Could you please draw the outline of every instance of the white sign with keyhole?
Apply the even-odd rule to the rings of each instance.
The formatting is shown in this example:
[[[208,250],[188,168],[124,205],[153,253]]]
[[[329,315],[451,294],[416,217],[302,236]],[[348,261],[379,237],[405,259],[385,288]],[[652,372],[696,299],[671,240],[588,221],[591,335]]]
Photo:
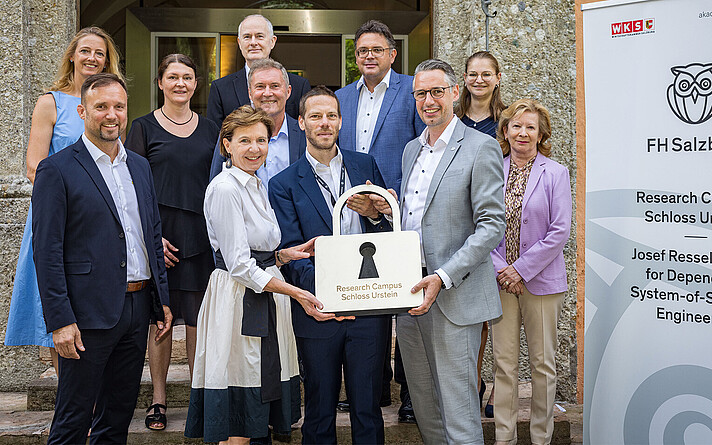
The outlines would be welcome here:
[[[400,225],[400,211],[397,201],[383,188],[373,185],[360,185],[347,190],[335,203],[332,217],[333,235],[318,237],[315,243],[315,295],[324,305],[323,312],[345,315],[382,314],[404,312],[423,303],[423,290],[414,294],[409,291],[422,277],[419,235],[413,231],[402,231]],[[341,235],[341,212],[348,198],[358,193],[373,193],[384,197],[391,207],[393,216],[393,231],[345,235]]]

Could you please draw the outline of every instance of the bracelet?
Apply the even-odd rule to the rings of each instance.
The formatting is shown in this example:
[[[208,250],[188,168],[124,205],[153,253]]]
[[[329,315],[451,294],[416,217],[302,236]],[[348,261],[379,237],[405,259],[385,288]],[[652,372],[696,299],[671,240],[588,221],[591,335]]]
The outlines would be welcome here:
[[[281,250],[277,250],[276,252],[277,258],[282,265],[288,264],[288,261],[286,262],[282,259],[281,254]]]

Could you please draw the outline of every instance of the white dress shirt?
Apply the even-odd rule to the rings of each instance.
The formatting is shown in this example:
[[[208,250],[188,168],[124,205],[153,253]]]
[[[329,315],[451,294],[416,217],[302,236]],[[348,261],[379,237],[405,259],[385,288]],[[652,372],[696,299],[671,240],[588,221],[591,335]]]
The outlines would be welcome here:
[[[337,154],[330,162],[328,166],[320,163],[307,150],[306,155],[307,159],[318,176],[328,185],[330,190],[333,195],[334,200],[338,200],[340,195],[341,168],[343,164],[343,160],[341,152],[337,146]],[[344,206],[341,215],[341,234],[358,234],[362,233],[360,221],[360,215],[354,211]],[[333,215],[333,205],[331,199],[331,194],[323,187],[317,183],[323,197],[326,202],[331,214]],[[345,178],[344,192],[349,190],[352,186],[347,172]]]
[[[271,178],[289,166],[289,138],[286,114],[285,114],[282,125],[276,135],[270,138],[268,145],[268,154],[266,159],[264,165],[257,170],[256,175],[261,179],[266,190],[268,187],[268,183]]]
[[[391,74],[390,68],[379,84],[374,89],[373,93],[371,93],[365,83],[362,75],[355,88],[360,91],[359,96],[356,123],[357,143],[356,147],[359,152],[365,153],[369,152],[376,123],[383,101],[386,91],[389,86]]]
[[[421,148],[406,184],[403,197],[402,222],[403,230],[410,230],[415,231],[419,234],[421,241],[421,263],[424,268],[426,264],[422,241],[422,221],[427,196],[434,173],[441,160],[453,133],[458,119],[454,115],[449,124],[432,146],[428,142],[429,130],[427,126],[419,137]],[[439,275],[447,288],[451,287],[452,281],[442,269],[434,271]]]
[[[113,162],[107,154],[102,151],[82,133],[82,139],[87,149],[97,166],[111,195],[120,219],[121,224],[124,230],[127,256],[127,282],[142,281],[151,278],[146,247],[142,229],[136,193],[131,175],[126,162],[127,154],[121,140],[117,140],[119,148],[118,153]]]
[[[262,292],[273,275],[259,267],[249,250],[268,251],[276,250],[280,242],[281,234],[274,212],[269,204],[267,193],[260,179],[245,172],[237,167],[226,168],[210,182],[206,190],[204,210],[208,235],[213,250],[220,250],[228,272],[233,279],[258,293]]]

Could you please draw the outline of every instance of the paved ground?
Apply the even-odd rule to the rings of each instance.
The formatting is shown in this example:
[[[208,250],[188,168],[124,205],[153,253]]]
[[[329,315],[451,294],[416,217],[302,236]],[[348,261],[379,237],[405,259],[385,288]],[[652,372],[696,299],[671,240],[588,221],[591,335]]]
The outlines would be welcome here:
[[[0,393],[0,445],[45,444],[52,416],[52,411],[27,411],[27,397],[25,393]],[[169,409],[168,416],[169,427],[163,432],[148,432],[145,428],[143,422],[145,414],[143,410],[137,409],[130,429],[129,443],[133,445],[154,444],[169,444],[202,443],[202,441],[186,439],[182,433],[188,408]],[[397,405],[383,409],[386,426],[386,440],[388,444],[421,444],[416,426],[397,424]],[[559,404],[566,412],[557,412],[557,418],[562,419],[564,415],[570,424],[570,435],[571,445],[582,445],[582,405]],[[340,413],[337,420],[337,427],[340,443],[349,443],[349,422],[347,414]],[[529,384],[521,383],[522,407],[519,420],[528,419],[528,397],[530,393]],[[492,419],[484,419],[485,437],[489,439],[493,428]],[[291,443],[299,443],[299,431],[294,432]]]

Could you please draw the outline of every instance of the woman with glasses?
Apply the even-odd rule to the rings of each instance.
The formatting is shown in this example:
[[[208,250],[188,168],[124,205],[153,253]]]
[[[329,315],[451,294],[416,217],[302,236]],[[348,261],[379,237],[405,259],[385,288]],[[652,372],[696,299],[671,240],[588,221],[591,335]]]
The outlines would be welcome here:
[[[466,62],[466,70],[464,74],[464,92],[456,109],[456,113],[463,123],[484,133],[496,138],[497,122],[501,113],[506,107],[503,103],[500,94],[500,83],[502,75],[497,59],[490,53],[486,51],[478,51],[470,56]]]
[[[518,378],[520,347],[520,331],[523,323],[528,349],[532,386],[530,433],[531,443],[545,445],[551,442],[553,431],[553,411],[556,392],[556,373],[557,325],[568,284],[563,251],[570,234],[572,211],[571,189],[568,169],[550,158],[551,145],[548,141],[551,134],[550,114],[542,104],[533,99],[520,99],[502,112],[498,127],[498,137],[504,156],[503,166],[505,175],[504,195],[506,227],[503,239],[491,255],[499,287],[503,315],[492,322],[493,350],[496,368],[495,420],[496,445],[517,444],[517,418],[519,409]]]
[[[490,53],[486,51],[478,51],[471,55],[466,62],[463,93],[456,109],[456,114],[464,124],[496,138],[497,124],[500,114],[506,107],[502,101],[500,94],[500,83],[502,75],[497,59]],[[482,339],[478,359],[478,375],[480,375],[488,333],[488,324],[484,324],[482,332]],[[485,417],[493,418],[493,411],[494,385],[484,412]],[[485,391],[485,383],[481,378],[479,394],[481,401]]]

